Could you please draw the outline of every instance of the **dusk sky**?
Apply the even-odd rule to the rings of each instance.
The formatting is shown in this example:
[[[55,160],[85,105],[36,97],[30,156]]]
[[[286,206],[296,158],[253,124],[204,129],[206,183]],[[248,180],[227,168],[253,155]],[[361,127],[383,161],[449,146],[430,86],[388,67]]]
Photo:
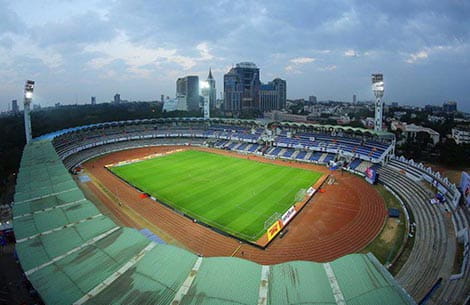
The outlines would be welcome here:
[[[160,1],[141,0],[125,1],[54,1],[0,0],[0,111],[7,110],[12,99],[22,100],[24,81],[30,78],[37,83],[34,102],[46,107],[55,103],[90,103],[90,96],[96,96],[98,102],[109,102],[115,93],[120,93],[123,100],[157,100],[162,93],[173,98],[175,94],[175,82],[178,77],[194,74],[205,80],[210,66],[216,79],[217,97],[223,90],[223,76],[233,64],[244,61],[255,62],[260,69],[261,79],[265,83],[276,77],[287,79],[287,98],[292,99],[316,95],[319,100],[329,99],[351,101],[353,93],[361,100],[372,100],[370,73],[384,73],[385,85],[384,101],[415,105],[440,104],[449,100],[457,101],[459,109],[470,112],[470,0],[404,1],[374,1],[367,4],[363,1]]]

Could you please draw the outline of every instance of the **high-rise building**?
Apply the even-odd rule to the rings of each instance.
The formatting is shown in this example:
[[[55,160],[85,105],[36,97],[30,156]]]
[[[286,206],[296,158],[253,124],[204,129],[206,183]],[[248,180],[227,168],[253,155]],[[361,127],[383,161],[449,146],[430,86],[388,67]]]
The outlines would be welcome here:
[[[258,110],[262,112],[274,110],[286,109],[286,81],[279,78],[277,78],[267,84],[261,84],[259,92],[259,101]]]
[[[356,94],[353,94],[353,99],[352,100],[353,104],[356,104],[357,100]]]
[[[246,62],[242,62],[231,68],[229,72],[224,75],[224,111],[228,112],[237,113],[243,111],[258,110],[262,112],[272,110],[277,110],[286,108],[286,81],[279,78],[277,78],[267,84],[262,84],[260,80],[259,69],[254,63]]]
[[[96,103],[96,97],[95,96],[91,96],[91,105],[95,105]]]
[[[118,104],[122,102],[121,101],[120,94],[116,93],[114,96],[114,103]]]
[[[278,95],[278,98],[279,102],[277,110],[284,109],[286,108],[286,90],[287,88],[286,81],[279,78],[275,78],[271,83],[273,84],[276,91]]]
[[[19,112],[19,108],[17,100],[12,100],[11,105],[11,109],[13,110],[11,110],[13,114],[18,114]]]
[[[209,74],[207,80],[207,81],[209,88],[209,105],[212,110],[216,108],[216,84],[215,80],[212,75],[211,69],[209,70]]]
[[[279,102],[279,95],[273,83],[268,83],[270,84],[261,84],[259,94],[259,110],[263,112],[267,111],[276,110],[280,109]]]
[[[317,97],[315,96],[309,96],[309,103],[312,104],[316,104],[317,102]]]
[[[454,101],[449,101],[444,103],[442,108],[444,112],[452,113],[453,112],[457,112],[457,103]]]
[[[199,76],[185,76],[187,77],[178,78],[176,84],[176,95],[177,99],[184,99],[186,104],[187,111],[200,111],[199,80]]]
[[[224,75],[224,111],[238,113],[245,110],[254,110],[258,108],[259,100],[259,88],[261,84],[259,77],[259,69],[254,63],[248,62],[237,63],[227,74]]]

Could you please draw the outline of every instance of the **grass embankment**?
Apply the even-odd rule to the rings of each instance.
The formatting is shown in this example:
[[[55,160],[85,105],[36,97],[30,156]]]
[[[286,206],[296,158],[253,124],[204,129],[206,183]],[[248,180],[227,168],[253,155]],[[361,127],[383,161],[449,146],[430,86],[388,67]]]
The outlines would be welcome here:
[[[365,248],[361,251],[364,253],[372,252],[382,264],[387,265],[391,263],[399,253],[403,244],[405,234],[407,234],[406,229],[406,217],[400,202],[382,185],[375,185],[376,189],[384,199],[387,208],[397,208],[400,212],[400,218],[392,218],[388,217],[382,230],[378,236]],[[409,255],[408,248],[411,250],[410,243],[414,241],[409,238],[406,246],[398,259],[390,269],[391,273],[397,272],[401,266]]]

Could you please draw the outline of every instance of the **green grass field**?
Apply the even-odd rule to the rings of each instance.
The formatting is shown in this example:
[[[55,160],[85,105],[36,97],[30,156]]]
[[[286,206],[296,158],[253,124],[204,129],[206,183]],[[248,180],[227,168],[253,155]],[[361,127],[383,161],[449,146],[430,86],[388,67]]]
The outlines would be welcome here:
[[[284,166],[265,163],[194,150],[187,150],[152,159],[110,168],[113,173],[134,186],[178,210],[192,217],[237,237],[253,242],[259,239],[265,232],[264,223],[276,212],[283,214],[295,201],[297,195],[302,189],[306,189],[315,183],[323,174],[317,172]]]

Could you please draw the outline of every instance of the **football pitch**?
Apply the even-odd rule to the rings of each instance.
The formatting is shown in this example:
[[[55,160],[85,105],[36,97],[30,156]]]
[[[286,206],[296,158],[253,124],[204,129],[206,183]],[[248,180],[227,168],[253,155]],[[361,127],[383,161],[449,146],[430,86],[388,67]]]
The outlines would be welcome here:
[[[323,174],[318,172],[254,161],[250,160],[194,150],[186,150],[151,159],[125,165],[110,167],[112,172],[135,187],[149,194],[158,200],[206,224],[242,239],[255,242],[266,232],[265,222],[278,212],[280,216],[291,207],[302,192],[314,184]]]

